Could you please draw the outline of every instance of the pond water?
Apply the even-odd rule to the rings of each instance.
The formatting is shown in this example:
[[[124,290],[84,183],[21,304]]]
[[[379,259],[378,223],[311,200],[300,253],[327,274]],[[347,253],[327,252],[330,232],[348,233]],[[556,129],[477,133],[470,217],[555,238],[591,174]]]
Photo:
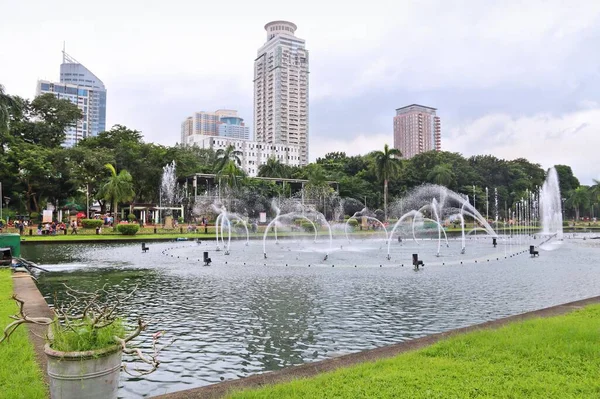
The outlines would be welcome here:
[[[161,355],[162,364],[157,372],[141,379],[122,374],[120,396],[126,398],[150,396],[196,387],[400,342],[435,333],[593,296],[600,295],[600,241],[579,236],[543,245],[539,257],[532,258],[526,253],[512,255],[542,241],[528,237],[500,241],[494,249],[489,238],[468,239],[466,254],[461,254],[461,240],[453,239],[443,245],[437,258],[438,240],[392,242],[389,259],[384,239],[318,241],[270,240],[263,251],[262,241],[233,241],[228,255],[217,250],[215,241],[152,243],[147,253],[142,253],[140,244],[76,244],[23,246],[23,256],[50,270],[39,275],[39,287],[49,303],[60,297],[63,281],[74,288],[92,290],[106,285],[115,292],[127,292],[137,285],[138,292],[125,306],[125,313],[133,320],[138,316],[156,318],[140,345],[147,349],[150,334],[160,329],[178,340]],[[416,273],[410,265],[412,253],[418,253],[427,265]],[[204,250],[214,261],[206,268],[201,261]]]

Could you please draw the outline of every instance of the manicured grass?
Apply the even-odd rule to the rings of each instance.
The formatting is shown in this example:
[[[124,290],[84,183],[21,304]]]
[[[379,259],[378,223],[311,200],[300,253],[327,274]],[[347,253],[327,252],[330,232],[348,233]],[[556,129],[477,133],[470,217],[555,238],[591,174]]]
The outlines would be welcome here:
[[[567,315],[512,324],[497,330],[485,330],[447,339],[424,349],[404,354],[388,359],[338,370],[309,379],[304,379],[251,391],[244,391],[233,394],[231,398],[541,398],[600,398],[600,305],[594,305]]]
[[[178,238],[184,237],[189,240],[202,239],[200,240],[209,239],[210,240],[215,238],[215,233],[214,228],[210,228],[208,234],[200,233],[181,233],[171,231],[167,233],[160,232],[156,234],[149,232],[138,233],[135,235],[124,235],[117,233],[107,232],[97,235],[91,231],[73,235],[69,234],[65,235],[60,234],[47,236],[43,235],[25,235],[21,236],[21,241],[42,242],[58,242],[81,241],[113,240],[117,241],[122,240],[130,240],[145,241],[170,239],[174,240]],[[314,237],[314,232],[286,232],[278,231],[278,237]],[[356,231],[352,233],[348,235],[355,237],[360,236],[383,235],[382,230]],[[264,230],[262,229],[257,233],[250,233],[250,239],[263,239]],[[321,229],[318,233],[320,237],[328,237],[328,231]],[[232,233],[232,238],[236,238],[245,239],[245,234]],[[275,237],[275,233],[271,230],[267,237]]]
[[[0,344],[0,397],[4,399],[28,398],[45,398],[49,396],[45,385],[43,381],[42,372],[36,362],[33,347],[28,338],[26,327],[20,326],[11,337],[9,341]],[[13,320],[8,317],[17,313],[18,307],[11,298],[13,293],[11,273],[9,269],[0,269],[0,326],[1,330]]]

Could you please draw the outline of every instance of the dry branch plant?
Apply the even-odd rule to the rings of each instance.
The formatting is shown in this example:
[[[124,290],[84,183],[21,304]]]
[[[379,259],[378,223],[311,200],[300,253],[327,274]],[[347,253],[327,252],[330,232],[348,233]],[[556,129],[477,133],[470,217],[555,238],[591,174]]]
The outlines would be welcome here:
[[[59,303],[55,294],[54,320],[44,317],[29,317],[24,310],[24,302],[14,294],[12,298],[19,304],[19,313],[10,317],[14,320],[4,330],[0,342],[8,341],[12,333],[22,324],[49,325],[47,339],[52,349],[64,352],[80,352],[97,350],[113,346],[119,346],[125,354],[132,355],[148,366],[144,368],[135,368],[131,373],[124,364],[121,369],[131,375],[138,376],[151,373],[157,369],[160,363],[158,357],[161,351],[172,344],[158,346],[159,338],[165,333],[159,332],[152,335],[152,354],[145,354],[138,348],[132,347],[130,342],[148,328],[148,323],[139,317],[134,328],[129,330],[124,326],[122,317],[118,315],[121,305],[133,296],[137,287],[127,294],[114,294],[106,290],[106,285],[96,291],[90,292],[76,290],[63,283],[67,300]]]

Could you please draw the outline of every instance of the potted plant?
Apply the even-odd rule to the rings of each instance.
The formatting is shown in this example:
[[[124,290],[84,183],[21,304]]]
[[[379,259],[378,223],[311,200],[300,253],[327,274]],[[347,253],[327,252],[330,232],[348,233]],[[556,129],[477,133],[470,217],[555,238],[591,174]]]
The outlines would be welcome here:
[[[158,340],[164,333],[158,332],[152,336],[153,354],[144,354],[141,350],[130,346],[130,342],[149,326],[140,317],[134,326],[129,326],[119,313],[121,305],[132,296],[136,289],[125,295],[117,295],[106,291],[105,287],[93,292],[76,291],[64,284],[67,301],[60,303],[55,302],[53,309],[55,315],[54,319],[43,317],[29,317],[24,311],[24,302],[13,294],[13,299],[19,304],[19,313],[11,317],[14,321],[5,328],[0,343],[9,340],[10,336],[20,325],[28,323],[49,326],[45,348],[48,364],[48,374],[51,398],[117,398],[119,375],[121,370],[136,376],[150,374],[159,367],[158,356],[161,350],[170,345],[158,346]],[[136,368],[130,372],[122,362],[122,354],[132,355],[146,364],[146,368]]]

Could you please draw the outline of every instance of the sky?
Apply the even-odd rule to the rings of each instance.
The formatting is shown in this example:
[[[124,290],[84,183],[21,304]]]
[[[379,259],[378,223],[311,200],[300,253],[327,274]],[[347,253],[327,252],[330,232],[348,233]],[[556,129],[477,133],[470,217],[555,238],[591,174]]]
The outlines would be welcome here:
[[[236,109],[251,127],[253,123],[253,63],[258,49],[266,42],[265,23],[274,20],[290,20],[298,26],[296,36],[305,39],[310,58],[309,136],[311,161],[332,151],[345,151],[348,155],[363,154],[393,143],[393,119],[396,108],[415,103],[437,108],[442,124],[442,149],[467,155],[489,154],[506,159],[524,157],[547,168],[556,164],[569,164],[584,185],[600,176],[600,1],[508,0],[435,1],[373,0],[361,3],[348,0],[287,2],[266,0],[214,2],[201,1],[107,0],[100,2],[30,0],[19,2],[0,0],[0,81],[8,93],[33,98],[37,79],[58,80],[64,41],[67,52],[102,79],[107,88],[107,127],[118,124],[142,131],[145,141],[171,146],[180,140],[180,123],[195,111],[213,111],[221,108]]]

